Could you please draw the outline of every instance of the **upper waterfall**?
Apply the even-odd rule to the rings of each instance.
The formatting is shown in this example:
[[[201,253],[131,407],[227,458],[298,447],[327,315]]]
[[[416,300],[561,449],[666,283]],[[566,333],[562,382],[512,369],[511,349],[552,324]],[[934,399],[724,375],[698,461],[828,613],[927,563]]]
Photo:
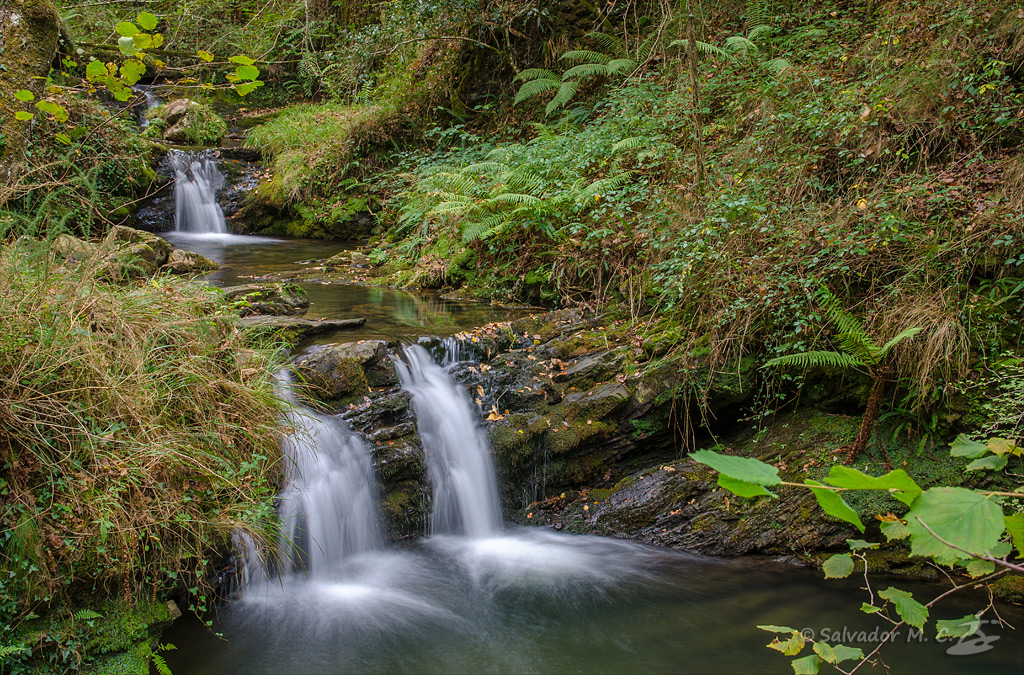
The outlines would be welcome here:
[[[435,364],[427,350],[417,344],[404,349],[404,361],[396,364],[403,387],[410,392],[417,420],[417,428],[423,444],[429,478],[433,486],[433,508],[430,520],[430,532],[436,534],[462,534],[472,537],[483,537],[497,533],[502,527],[502,522],[496,480],[486,437],[479,425],[467,395],[442,367]]]
[[[202,234],[227,234],[227,228],[224,213],[216,198],[217,192],[224,184],[224,178],[217,166],[216,160],[210,152],[194,153],[173,150],[167,155],[174,172],[175,231]]]

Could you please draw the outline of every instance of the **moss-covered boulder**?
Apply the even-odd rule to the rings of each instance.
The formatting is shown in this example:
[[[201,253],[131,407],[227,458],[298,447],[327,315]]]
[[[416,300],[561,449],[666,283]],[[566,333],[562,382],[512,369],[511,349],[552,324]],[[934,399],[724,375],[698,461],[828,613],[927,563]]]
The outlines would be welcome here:
[[[368,394],[372,387],[390,387],[398,384],[397,374],[389,356],[386,342],[381,340],[364,340],[362,341],[328,345],[316,348],[310,353],[297,361],[294,370],[303,383],[306,395],[329,405],[338,405],[354,397]]]
[[[193,145],[218,145],[227,132],[227,123],[208,106],[188,99],[178,99],[148,111],[146,116],[150,123],[146,130],[145,135],[158,138],[171,143]]]
[[[182,275],[198,275],[217,270],[220,266],[216,262],[197,253],[180,249],[173,249],[169,255],[163,269],[171,274]]]
[[[247,284],[223,289],[227,298],[237,306],[240,316],[262,315],[283,316],[299,315],[305,312],[309,305],[309,299],[305,290],[296,284],[272,283]]]

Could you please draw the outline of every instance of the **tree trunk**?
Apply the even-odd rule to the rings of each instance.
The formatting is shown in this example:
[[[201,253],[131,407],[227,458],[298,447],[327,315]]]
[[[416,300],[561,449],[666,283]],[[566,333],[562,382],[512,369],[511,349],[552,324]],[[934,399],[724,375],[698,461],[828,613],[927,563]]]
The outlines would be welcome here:
[[[0,50],[4,67],[0,69],[0,170],[0,205],[5,202],[22,169],[32,122],[16,120],[15,112],[38,112],[33,104],[20,101],[13,95],[20,90],[29,90],[37,101],[43,93],[50,68],[56,54],[62,30],[60,16],[51,0],[5,0],[0,6]]]
[[[852,463],[864,451],[871,436],[873,428],[879,416],[886,378],[884,373],[874,374],[874,379],[869,396],[865,413],[856,439],[846,459],[847,464]]]

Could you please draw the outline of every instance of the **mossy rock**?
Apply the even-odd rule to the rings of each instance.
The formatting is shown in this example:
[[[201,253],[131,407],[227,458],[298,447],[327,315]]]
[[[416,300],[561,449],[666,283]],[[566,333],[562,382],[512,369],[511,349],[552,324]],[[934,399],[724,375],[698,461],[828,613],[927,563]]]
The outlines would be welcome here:
[[[194,145],[218,145],[227,133],[227,123],[208,106],[188,99],[179,99],[147,111],[147,118],[150,122],[150,128],[158,130],[163,140],[172,143]],[[154,136],[156,131],[149,134]]]

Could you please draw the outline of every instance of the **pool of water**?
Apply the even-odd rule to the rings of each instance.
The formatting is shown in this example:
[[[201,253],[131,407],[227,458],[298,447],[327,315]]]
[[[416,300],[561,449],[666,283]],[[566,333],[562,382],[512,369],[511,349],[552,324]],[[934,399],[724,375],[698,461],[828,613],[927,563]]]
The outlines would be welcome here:
[[[876,645],[869,637],[886,633],[887,624],[858,610],[867,597],[857,580],[825,581],[818,572],[760,560],[723,560],[667,551],[615,539],[567,535],[529,528],[509,530],[490,538],[433,537],[404,546],[345,558],[330,572],[308,580],[300,574],[267,581],[220,608],[212,630],[194,619],[178,621],[162,638],[179,648],[165,654],[175,675],[245,673],[792,673],[791,659],[766,648],[773,635],[758,629],[757,624],[786,625],[822,636],[846,631],[845,644],[869,651]],[[1018,630],[984,623],[985,638],[948,653],[959,641],[936,641],[933,623],[921,637],[905,628],[881,651],[884,662],[896,673],[1024,673],[1024,642],[1021,638],[1022,608],[999,604],[999,613]],[[933,610],[936,618],[958,618],[987,606],[987,597],[952,597]],[[942,586],[891,580],[926,602],[942,592]],[[891,582],[875,578],[876,593]]]
[[[432,293],[416,293],[357,284],[327,284],[299,282],[309,295],[311,305],[303,317],[313,319],[337,319],[361,317],[366,318],[366,325],[359,330],[321,337],[320,341],[344,341],[362,339],[414,339],[424,335],[445,336],[495,321],[504,321],[524,315],[525,311],[492,306],[484,303],[445,300]],[[212,283],[221,286],[251,283],[254,276],[291,271],[311,266],[299,262],[326,259],[342,251],[356,248],[351,243],[334,241],[272,238],[234,235],[209,235],[166,232],[160,234],[176,247],[197,252],[218,262],[222,268],[206,277]]]

